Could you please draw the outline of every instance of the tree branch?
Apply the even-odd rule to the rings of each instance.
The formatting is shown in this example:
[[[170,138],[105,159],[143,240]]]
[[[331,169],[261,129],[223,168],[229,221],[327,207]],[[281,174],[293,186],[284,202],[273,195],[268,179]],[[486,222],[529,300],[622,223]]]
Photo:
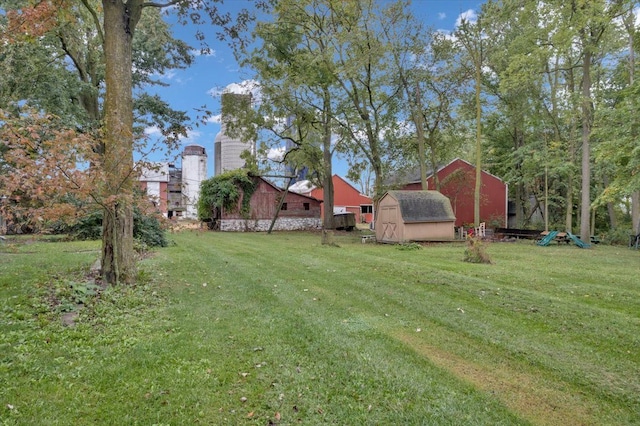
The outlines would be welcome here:
[[[82,3],[88,11],[92,17],[94,24],[96,27],[101,44],[104,44],[104,34],[103,32],[101,23],[96,11],[92,8],[88,1],[89,0],[81,0]]]
[[[185,0],[173,0],[166,3],[148,2],[142,3],[141,7],[143,8],[146,7],[150,7],[163,8],[172,6],[180,3],[184,1]]]

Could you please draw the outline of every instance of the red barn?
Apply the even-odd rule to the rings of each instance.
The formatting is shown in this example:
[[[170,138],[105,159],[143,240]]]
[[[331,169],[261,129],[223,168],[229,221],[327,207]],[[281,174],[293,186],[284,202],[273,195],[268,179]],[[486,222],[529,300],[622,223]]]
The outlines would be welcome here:
[[[334,212],[339,213],[349,212],[354,213],[357,221],[363,223],[371,223],[373,220],[373,202],[371,198],[361,193],[343,178],[334,174],[332,178],[334,189]],[[299,193],[308,195],[319,200],[324,200],[324,193],[322,188],[318,188],[314,186],[308,186],[303,182],[292,186],[291,190]],[[321,207],[321,216],[324,217],[324,203]]]
[[[223,231],[267,231],[270,226],[278,208],[284,191],[263,178],[259,177],[253,177],[256,187],[251,196],[249,204],[249,212],[246,216],[240,212],[244,194],[241,195],[237,205],[232,211],[217,211],[214,220],[214,228]],[[275,230],[297,230],[320,229],[321,225],[320,214],[322,201],[312,197],[288,191],[278,213],[278,218],[273,228]]]
[[[476,167],[464,160],[457,158],[437,170],[437,176],[440,183],[440,192],[450,199],[456,219],[455,227],[474,224],[474,205],[475,179]],[[488,226],[507,227],[508,211],[508,185],[501,179],[485,171],[481,171],[480,222],[485,222]],[[408,190],[422,190],[420,180],[412,179],[401,188]],[[434,175],[432,172],[427,179],[428,189],[435,189]]]

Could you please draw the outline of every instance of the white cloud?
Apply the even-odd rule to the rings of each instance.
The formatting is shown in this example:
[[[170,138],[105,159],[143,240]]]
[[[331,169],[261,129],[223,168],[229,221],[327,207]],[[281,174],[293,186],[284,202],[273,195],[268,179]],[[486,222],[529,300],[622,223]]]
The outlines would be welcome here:
[[[250,93],[255,96],[261,85],[255,80],[245,80],[239,83],[231,83],[225,88],[223,92],[226,93],[246,94]]]
[[[454,34],[453,35],[451,31],[443,29],[439,29],[435,32],[434,36],[438,37],[442,37],[443,39],[455,42],[457,41],[457,39]]]
[[[259,90],[259,83],[255,80],[245,80],[239,83],[232,83],[223,88],[217,87],[212,88],[207,92],[210,96],[214,97],[218,97],[225,93],[229,93],[246,94],[251,93],[255,95],[254,91],[255,92]]]
[[[144,133],[147,135],[157,135],[161,134],[160,129],[156,126],[152,126],[144,129]]]
[[[182,143],[186,145],[196,143],[199,138],[200,138],[201,134],[201,132],[191,129],[192,130],[187,130],[187,135],[185,136],[180,137],[181,144]]]
[[[460,26],[461,25],[463,20],[470,24],[474,24],[477,23],[478,16],[477,15],[476,11],[472,9],[470,9],[460,14],[456,20],[455,25],[456,28]]]
[[[284,156],[286,152],[286,148],[284,147],[271,147],[267,153],[267,158],[270,160],[280,162],[284,159]]]
[[[222,120],[221,119],[221,114],[215,114],[217,115],[213,115],[207,118],[206,121],[207,123],[220,124]]]
[[[160,76],[167,80],[171,80],[175,78],[176,74],[176,72],[174,71],[168,71],[163,74]]]
[[[442,12],[438,13],[438,19],[441,20],[445,19],[446,17],[446,13]]]

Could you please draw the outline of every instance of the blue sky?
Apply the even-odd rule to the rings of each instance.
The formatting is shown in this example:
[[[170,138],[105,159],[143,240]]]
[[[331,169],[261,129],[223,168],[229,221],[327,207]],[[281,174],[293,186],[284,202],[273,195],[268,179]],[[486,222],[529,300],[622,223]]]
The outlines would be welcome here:
[[[215,136],[220,130],[219,120],[220,100],[219,95],[223,89],[232,84],[237,84],[252,78],[250,71],[240,69],[229,47],[218,41],[215,36],[216,28],[208,29],[201,25],[200,30],[207,34],[207,40],[213,51],[210,55],[198,55],[194,63],[190,68],[169,73],[162,77],[169,87],[155,89],[174,108],[186,111],[194,118],[198,115],[197,109],[205,106],[215,114],[207,123],[193,129],[187,138],[182,141],[184,146],[191,144],[197,144],[205,147],[208,157],[208,175],[213,177],[213,144]],[[413,14],[435,29],[449,32],[453,30],[462,15],[473,18],[482,1],[478,0],[412,0]],[[194,37],[196,28],[176,26],[173,29],[176,37],[184,40],[195,47],[199,46]],[[233,11],[251,4],[245,0],[226,0],[221,9]],[[345,177],[347,171],[345,162],[336,159],[333,172]],[[153,134],[153,129],[149,129],[149,133]]]

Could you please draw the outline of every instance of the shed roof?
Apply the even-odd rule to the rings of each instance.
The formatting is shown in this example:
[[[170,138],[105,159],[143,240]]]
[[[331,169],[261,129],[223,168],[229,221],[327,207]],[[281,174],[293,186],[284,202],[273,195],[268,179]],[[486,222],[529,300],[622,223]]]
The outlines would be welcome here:
[[[399,205],[402,217],[405,223],[418,222],[442,222],[455,221],[455,216],[449,199],[438,191],[393,190],[386,193],[397,201]]]

